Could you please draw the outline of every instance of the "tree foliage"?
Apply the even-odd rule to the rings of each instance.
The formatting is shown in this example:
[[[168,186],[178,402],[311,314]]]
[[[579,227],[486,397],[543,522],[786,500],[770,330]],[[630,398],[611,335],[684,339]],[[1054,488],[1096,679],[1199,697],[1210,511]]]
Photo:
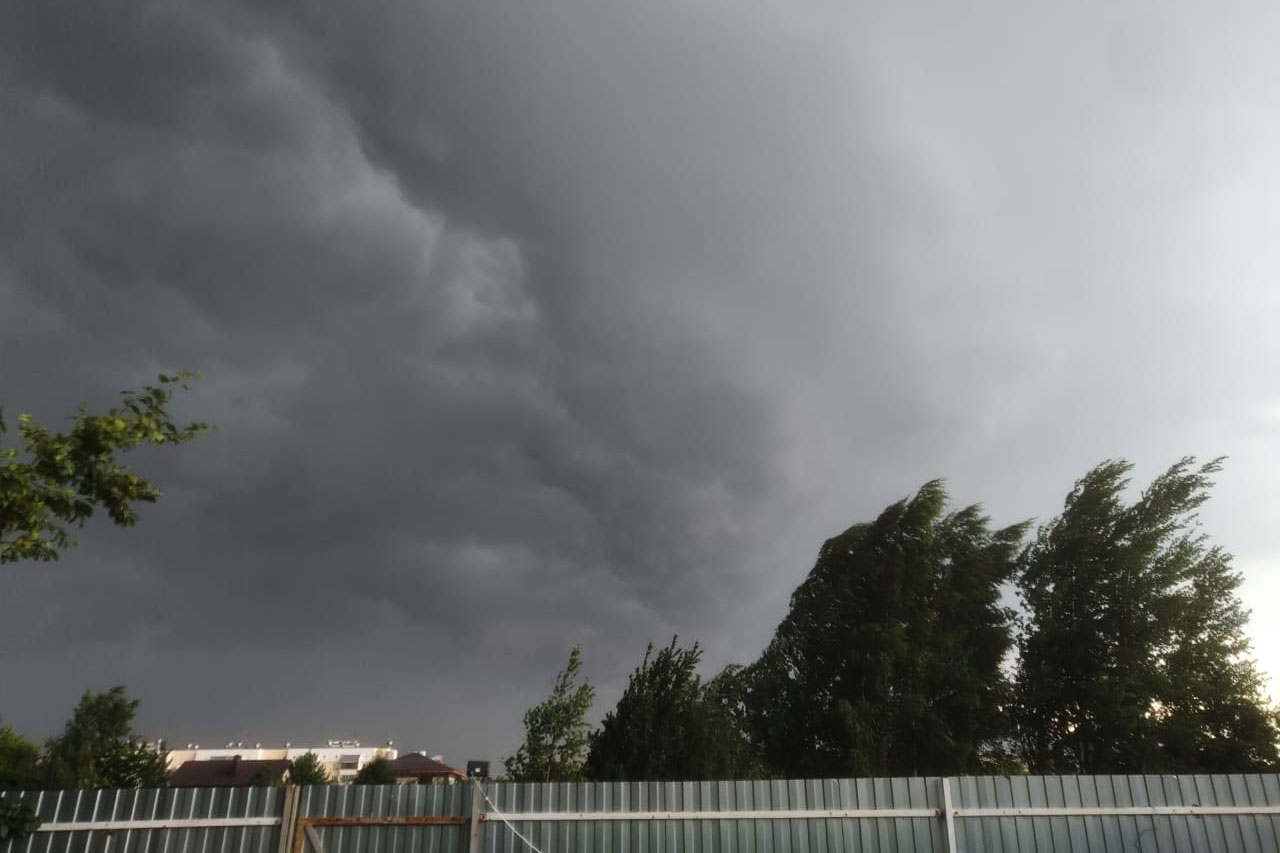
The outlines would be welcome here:
[[[11,799],[0,798],[0,846],[7,846],[13,849],[39,829],[42,822],[33,808],[27,803]]]
[[[78,543],[70,535],[71,526],[81,527],[97,508],[103,509],[115,524],[129,527],[137,522],[136,502],[155,502],[161,491],[118,462],[118,455],[144,443],[159,445],[189,442],[208,428],[203,422],[177,426],[166,409],[176,386],[187,390],[195,376],[185,371],[173,376],[160,375],[158,384],[145,386],[141,392],[122,391],[122,403],[101,414],[92,414],[82,404],[68,432],[54,432],[21,413],[17,419],[21,447],[0,448],[0,563],[28,560],[56,560],[60,552]],[[0,410],[0,435],[6,430]]]
[[[383,756],[378,756],[372,760],[359,770],[354,780],[354,784],[361,785],[396,785],[396,778],[390,764],[389,760]]]
[[[588,777],[598,780],[690,780],[748,778],[757,772],[752,748],[738,724],[727,682],[733,674],[704,685],[696,672],[701,656],[701,647],[680,648],[675,638],[654,656],[652,643],[648,646],[642,664],[634,670],[617,706],[605,716],[600,729],[592,734],[587,762]]]
[[[1198,467],[1190,456],[1177,462],[1129,505],[1123,500],[1132,465],[1124,461],[1107,461],[1086,474],[1068,495],[1062,514],[1044,526],[1020,558],[1020,590],[1028,616],[1017,676],[1020,742],[1033,771],[1059,773],[1242,772],[1276,765],[1277,757],[1276,719],[1261,696],[1261,679],[1248,657],[1249,643],[1243,632],[1247,617],[1235,593],[1242,579],[1231,567],[1231,557],[1197,530],[1196,509],[1205,501],[1220,459]]]
[[[284,783],[270,770],[265,766],[259,768],[250,779],[249,784],[250,787],[282,787]]]
[[[1009,580],[1025,524],[994,531],[976,505],[944,515],[947,496],[942,481],[932,481],[911,498],[889,505],[873,523],[856,525],[823,544],[813,570],[792,596],[790,609],[763,655],[747,672],[751,731],[771,773],[790,776],[841,776],[951,774],[980,771],[983,749],[999,740],[1006,687],[1000,666],[1011,645],[1011,614],[999,606],[1000,585]]]
[[[575,781],[584,777],[584,760],[588,745],[590,728],[585,718],[594,698],[594,688],[588,683],[577,684],[581,666],[580,648],[574,646],[565,669],[557,675],[550,696],[524,714],[525,740],[515,754],[503,760],[512,781]]]
[[[139,702],[128,698],[122,685],[101,693],[85,692],[62,733],[46,742],[43,762],[45,785],[50,788],[117,788],[162,787],[167,779],[165,750],[151,748],[131,727]]]
[[[40,786],[39,747],[34,743],[21,736],[8,726],[0,725],[0,791],[32,789]]]
[[[333,781],[317,757],[313,752],[309,751],[303,755],[293,760],[290,775],[290,783],[296,785],[331,785]]]

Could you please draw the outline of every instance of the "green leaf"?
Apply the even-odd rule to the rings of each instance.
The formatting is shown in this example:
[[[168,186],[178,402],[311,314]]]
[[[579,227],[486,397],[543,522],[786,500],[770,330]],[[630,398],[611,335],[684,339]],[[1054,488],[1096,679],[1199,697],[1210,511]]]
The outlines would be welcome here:
[[[159,386],[145,386],[142,392],[122,391],[123,404],[102,414],[91,414],[83,403],[78,409],[70,431],[55,433],[36,423],[28,414],[19,414],[20,447],[10,447],[0,452],[0,563],[57,559],[59,551],[77,544],[67,534],[65,524],[81,524],[97,509],[103,509],[115,524],[128,527],[138,520],[134,503],[155,501],[160,490],[130,472],[119,457],[144,441],[154,444],[178,444],[193,440],[210,427],[198,422],[178,427],[164,406],[171,397],[170,387],[176,384],[186,388],[197,375],[184,371],[175,376],[161,375]]]

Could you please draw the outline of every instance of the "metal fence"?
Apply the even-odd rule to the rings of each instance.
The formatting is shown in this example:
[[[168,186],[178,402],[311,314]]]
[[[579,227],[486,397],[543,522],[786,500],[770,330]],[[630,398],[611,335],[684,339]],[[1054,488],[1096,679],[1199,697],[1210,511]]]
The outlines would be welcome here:
[[[15,797],[30,803],[42,820],[41,829],[23,843],[0,845],[0,853],[279,853],[283,809],[288,789],[270,788],[224,788],[212,789],[77,790],[47,792],[5,793],[6,798]]]
[[[531,847],[546,853],[815,853],[911,851],[1041,853],[1048,851],[1280,851],[1280,775],[1183,776],[992,777],[667,783],[494,784],[484,786],[375,786],[122,791],[81,791],[11,794],[34,805],[45,824],[28,841],[0,847],[0,853],[526,853]]]

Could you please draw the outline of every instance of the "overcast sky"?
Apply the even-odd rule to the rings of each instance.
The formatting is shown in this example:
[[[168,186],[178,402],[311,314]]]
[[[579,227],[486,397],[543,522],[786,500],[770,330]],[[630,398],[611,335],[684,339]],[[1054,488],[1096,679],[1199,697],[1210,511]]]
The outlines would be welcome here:
[[[760,652],[824,539],[941,476],[958,504],[982,501],[998,524],[1053,516],[1074,480],[1104,458],[1127,457],[1144,483],[1184,454],[1231,457],[1202,516],[1206,533],[1236,555],[1261,668],[1280,676],[1280,240],[1280,5],[1273,2],[1028,4],[538,0],[93,3],[11,0],[0,12],[0,405],[57,422],[83,399],[106,406],[118,391],[184,366],[207,374],[178,408],[221,427],[196,445],[132,457],[166,492],[130,531],[95,522],[61,563],[6,566],[0,579],[0,717],[33,738],[54,733],[82,691],[122,683],[142,702],[141,729],[175,743],[349,738],[496,762],[519,743],[521,718],[578,643],[604,712],[651,640],[701,640],[707,673]]]

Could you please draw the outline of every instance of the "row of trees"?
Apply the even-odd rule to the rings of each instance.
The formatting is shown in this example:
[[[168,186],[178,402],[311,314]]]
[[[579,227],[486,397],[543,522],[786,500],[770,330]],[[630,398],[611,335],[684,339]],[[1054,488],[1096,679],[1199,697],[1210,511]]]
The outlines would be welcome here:
[[[506,763],[515,778],[704,778],[763,774],[795,776],[988,772],[1015,768],[1064,773],[1252,770],[1277,765],[1277,720],[1251,659],[1232,558],[1198,531],[1195,512],[1207,497],[1219,460],[1197,467],[1190,457],[1172,466],[1132,503],[1125,502],[1130,464],[1107,461],[1075,483],[1062,512],[1023,546],[1028,524],[995,530],[977,506],[947,513],[945,488],[939,480],[825,543],[764,654],[747,667],[730,667],[708,683],[697,677],[700,647],[649,649],[618,704],[594,733],[585,722],[594,691],[577,681],[582,663],[576,648],[548,700],[526,713],[526,742]],[[70,530],[101,508],[119,525],[136,522],[135,504],[155,500],[160,492],[116,461],[119,454],[142,444],[183,444],[208,429],[202,422],[177,426],[166,411],[174,390],[188,387],[193,375],[181,373],[122,396],[121,404],[98,416],[81,407],[69,432],[53,432],[20,415],[21,448],[0,449],[0,562],[53,559],[73,542]],[[130,729],[135,706],[120,692],[86,695],[65,732],[41,749],[0,726],[0,779],[37,777],[47,787],[153,784],[164,763]],[[1019,613],[1000,606],[1001,593],[1012,582],[1022,599]]]
[[[755,775],[759,767],[753,748],[743,735],[738,715],[741,698],[737,692],[740,682],[732,668],[705,684],[697,673],[701,647],[682,648],[674,637],[671,644],[655,652],[651,643],[614,710],[606,714],[600,727],[592,732],[586,718],[594,697],[594,687],[580,679],[581,657],[579,648],[572,649],[567,667],[557,675],[550,697],[525,713],[526,738],[515,754],[504,761],[510,778],[520,781],[569,781],[583,779],[731,778]]]
[[[812,570],[792,596],[789,611],[759,659],[745,667],[730,667],[706,683],[697,677],[700,647],[649,649],[618,703],[594,732],[585,721],[594,693],[580,678],[581,654],[575,648],[550,697],[525,715],[526,741],[505,764],[515,780],[685,779],[1037,772],[1064,773],[1241,772],[1278,767],[1278,718],[1251,659],[1232,558],[1199,531],[1196,517],[1221,460],[1198,465],[1188,457],[1174,465],[1131,502],[1126,502],[1131,466],[1122,460],[1103,463],[1075,484],[1060,515],[1040,527],[1026,545],[1028,523],[995,530],[977,505],[948,512],[945,486],[938,480],[824,543]],[[1013,584],[1022,608],[1002,607],[1002,595]]]
[[[296,785],[336,785],[336,780],[330,775],[314,752],[309,751],[292,760],[287,784]],[[387,785],[396,784],[397,780],[388,760],[384,757],[377,757],[361,768],[352,782],[356,785]],[[255,777],[251,784],[265,786],[281,784],[263,773],[260,777]]]
[[[330,776],[313,751],[292,760],[288,784],[297,785],[329,785],[336,784],[336,780]],[[360,768],[352,783],[358,785],[389,785],[396,784],[397,780],[387,758],[379,756]]]
[[[129,698],[121,685],[104,692],[85,691],[61,733],[39,746],[8,727],[0,724],[0,790],[55,790],[59,789],[164,787],[167,781],[167,752],[162,743],[152,746],[132,727],[140,701]],[[289,782],[298,785],[326,785],[335,783],[315,754],[310,751],[292,761]],[[395,784],[396,779],[387,759],[379,757],[360,769],[355,784]],[[276,784],[270,776],[263,774],[251,783],[257,785]]]

